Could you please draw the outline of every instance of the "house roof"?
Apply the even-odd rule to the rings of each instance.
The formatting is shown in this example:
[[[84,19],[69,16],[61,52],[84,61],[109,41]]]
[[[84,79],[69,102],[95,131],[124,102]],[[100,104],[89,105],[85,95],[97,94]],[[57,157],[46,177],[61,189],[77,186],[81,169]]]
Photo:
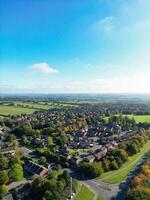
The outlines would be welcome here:
[[[25,163],[25,169],[30,172],[34,174],[38,174],[39,176],[42,172],[46,172],[45,173],[49,170],[48,169],[40,165],[38,165],[38,164],[33,162],[29,160],[28,159]]]

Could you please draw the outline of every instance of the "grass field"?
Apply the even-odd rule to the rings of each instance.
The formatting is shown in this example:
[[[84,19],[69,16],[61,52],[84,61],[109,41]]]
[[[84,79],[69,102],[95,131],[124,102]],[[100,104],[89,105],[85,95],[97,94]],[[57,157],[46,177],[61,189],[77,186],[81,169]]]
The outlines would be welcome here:
[[[105,197],[104,198],[101,194],[96,200],[106,200]]]
[[[146,152],[148,152],[149,149],[150,151],[150,139],[141,149],[139,153],[136,154],[131,157],[129,157],[128,161],[122,165],[120,169],[118,170],[111,171],[104,173],[101,175],[100,180],[101,180],[108,183],[113,184],[117,183],[121,183],[127,176],[135,167],[142,158]]]
[[[35,103],[31,102],[21,102],[17,101],[19,102],[14,102],[17,107],[19,107],[19,105],[21,105],[36,109],[42,109],[46,110],[54,108],[67,107],[71,107],[76,105],[71,104],[67,103],[69,104],[65,103],[49,103],[45,104],[44,102]]]
[[[125,115],[131,118],[133,117],[137,122],[146,122],[150,123],[150,115]]]
[[[93,200],[94,195],[92,191],[91,191],[86,187],[83,185],[82,185],[80,190],[78,194],[77,195],[74,200]]]
[[[34,103],[30,102],[28,103],[19,101],[15,101],[13,106],[12,104],[11,106],[6,103],[0,105],[0,120],[4,119],[3,118],[8,116],[9,115],[13,115],[28,114],[32,114],[34,111],[39,110],[41,109],[46,110],[54,108],[70,107],[75,106],[77,105],[68,104],[66,103],[62,104],[64,103],[51,103],[45,104],[44,102]]]
[[[1,118],[2,118],[9,115],[19,115],[24,113],[29,114],[33,113],[35,110],[36,109],[28,108],[18,107],[14,106],[0,105],[0,114]]]
[[[129,118],[133,118],[137,121],[135,122],[146,122],[150,123],[150,115],[134,115],[131,114],[127,115],[122,115],[124,116],[128,116]],[[107,117],[103,118],[107,121],[108,121],[109,117]]]

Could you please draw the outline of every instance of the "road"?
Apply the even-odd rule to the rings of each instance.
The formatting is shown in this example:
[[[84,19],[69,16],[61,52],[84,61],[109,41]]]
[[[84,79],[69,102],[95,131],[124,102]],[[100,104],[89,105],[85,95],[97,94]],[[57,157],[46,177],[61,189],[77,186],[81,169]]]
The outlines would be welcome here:
[[[140,171],[140,167],[146,159],[148,153],[147,153],[136,166],[133,171],[129,174],[125,180],[119,184],[110,184],[106,183],[101,180],[95,179],[87,179],[76,172],[70,169],[67,169],[67,170],[73,178],[74,178],[81,181],[84,185],[88,187],[94,192],[95,196],[93,200],[97,200],[95,199],[100,195],[104,196],[106,200],[123,200],[125,197],[127,191],[131,183],[132,178]]]
[[[135,168],[127,177],[122,183],[118,184],[109,184],[102,181],[104,180],[92,179],[87,179],[72,169],[68,168],[67,168],[63,170],[67,170],[72,177],[80,181],[92,191],[95,195],[93,200],[96,200],[99,195],[100,195],[104,196],[106,200],[123,200],[126,194],[128,187],[129,187],[133,176],[139,172],[140,166],[144,161],[146,158],[146,154],[141,161],[137,164]],[[25,152],[26,156],[33,157],[37,157],[37,156],[36,152],[25,147],[21,147],[24,152]],[[15,185],[10,185],[10,189],[11,188],[15,187]],[[22,182],[19,183],[22,184]]]

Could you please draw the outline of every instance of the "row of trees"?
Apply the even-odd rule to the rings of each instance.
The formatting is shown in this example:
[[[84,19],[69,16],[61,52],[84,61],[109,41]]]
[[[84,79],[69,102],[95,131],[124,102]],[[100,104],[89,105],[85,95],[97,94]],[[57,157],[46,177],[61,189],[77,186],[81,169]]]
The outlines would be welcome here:
[[[128,116],[118,115],[120,116],[115,115],[111,117],[110,117],[108,121],[109,121],[109,123],[119,124],[117,125],[132,127],[136,125],[136,122],[134,118],[129,118]]]
[[[141,167],[141,171],[138,175],[134,177],[130,188],[127,194],[126,200],[149,200],[150,198],[150,162],[148,163],[147,163]]]
[[[11,159],[9,159],[5,156],[1,156],[0,159],[0,197],[4,196],[8,191],[8,189],[7,184],[13,181],[18,181],[23,179],[23,170],[20,159],[18,150],[15,154]]]
[[[139,134],[137,134],[130,139],[130,140],[120,143],[117,149],[113,149],[107,153],[106,157],[102,160],[102,163],[103,169],[105,172],[107,171],[119,169],[123,164],[124,163],[128,160],[128,156],[131,156],[139,152],[142,147],[147,141],[149,138],[149,132],[145,133],[143,132]]]

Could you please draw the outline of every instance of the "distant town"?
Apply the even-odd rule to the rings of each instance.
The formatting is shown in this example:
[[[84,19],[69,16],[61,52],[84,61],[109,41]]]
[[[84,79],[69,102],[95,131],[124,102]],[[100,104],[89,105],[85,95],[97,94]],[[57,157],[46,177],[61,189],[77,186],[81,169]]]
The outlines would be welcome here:
[[[92,196],[91,199],[130,199],[133,193],[130,187],[136,174],[145,167],[145,169],[150,170],[149,160],[150,132],[150,105],[143,99],[142,103],[135,101],[133,104],[133,99],[123,99],[114,102],[111,98],[106,100],[97,98],[93,99],[73,97],[57,97],[53,98],[41,97],[37,98],[33,97],[17,97],[7,96],[0,99],[0,168],[1,172],[0,181],[0,194],[2,199],[36,199],[59,200],[73,199],[78,200],[84,190]]]

